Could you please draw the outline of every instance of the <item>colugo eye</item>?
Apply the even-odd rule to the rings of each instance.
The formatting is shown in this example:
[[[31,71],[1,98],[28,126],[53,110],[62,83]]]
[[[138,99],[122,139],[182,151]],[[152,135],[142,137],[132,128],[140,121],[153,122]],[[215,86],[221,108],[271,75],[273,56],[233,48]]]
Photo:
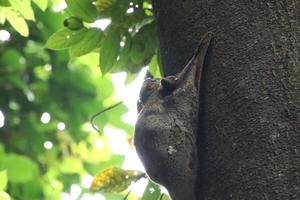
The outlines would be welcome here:
[[[148,78],[146,79],[145,79],[141,89],[140,92],[139,98],[141,103],[145,103],[150,96],[153,92],[154,90],[155,92],[155,88],[157,88],[158,83],[157,83],[158,81],[156,79]]]

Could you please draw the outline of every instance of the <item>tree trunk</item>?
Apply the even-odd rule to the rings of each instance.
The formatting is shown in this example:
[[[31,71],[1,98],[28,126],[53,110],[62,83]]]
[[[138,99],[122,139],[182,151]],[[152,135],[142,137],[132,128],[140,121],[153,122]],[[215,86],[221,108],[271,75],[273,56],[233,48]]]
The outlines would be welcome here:
[[[234,1],[226,0],[222,1],[210,0],[153,0],[153,4],[157,23],[163,69],[166,75],[172,75],[180,71],[188,59],[193,53],[201,37],[208,31],[212,31],[216,37],[210,64],[204,74],[205,85],[202,89],[201,119],[198,145],[200,164],[197,189],[198,199],[215,200],[237,199],[258,200],[295,200],[300,199],[300,43],[299,0]]]

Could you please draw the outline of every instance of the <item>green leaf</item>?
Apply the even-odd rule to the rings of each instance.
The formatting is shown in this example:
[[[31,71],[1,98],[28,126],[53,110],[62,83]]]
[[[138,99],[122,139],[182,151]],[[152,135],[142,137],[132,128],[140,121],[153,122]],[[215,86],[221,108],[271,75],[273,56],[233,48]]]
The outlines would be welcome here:
[[[125,42],[125,44],[124,46],[120,48],[120,53],[119,58],[115,64],[111,72],[116,72],[127,71],[132,72],[131,68],[132,64],[132,62],[129,56],[129,54],[131,46],[131,38],[130,34],[125,34],[125,38],[127,38],[122,42]]]
[[[112,23],[121,24],[125,28],[126,26],[127,30],[129,28],[128,23],[128,14],[125,12],[129,9],[130,5],[129,6],[130,2],[129,0],[125,0],[121,1],[116,2],[118,3],[111,2],[114,3],[111,7],[111,19]],[[101,5],[103,4],[101,1],[108,1],[106,0],[97,0],[100,1],[101,2],[100,5],[100,6],[98,6],[97,9],[99,12],[99,7],[100,7],[101,9]],[[105,10],[106,8],[102,9]],[[107,0],[110,1],[112,0]],[[96,5],[97,6],[97,2]]]
[[[4,156],[5,152],[4,145],[0,143],[0,161],[3,156]]]
[[[108,34],[104,40],[102,46],[101,44],[100,57],[100,68],[103,75],[110,71],[116,61],[119,54],[120,46],[120,42],[121,40],[119,31],[113,30],[112,30],[108,32]]]
[[[0,6],[6,7],[11,6],[11,5],[8,0],[0,0]]]
[[[103,193],[104,196],[106,200],[123,200],[124,199],[124,195],[121,193]]]
[[[36,199],[41,196],[43,188],[43,183],[42,181],[38,179],[39,180],[32,180],[26,183],[27,184],[22,184],[21,188],[22,186],[23,195],[27,197],[27,199]]]
[[[158,64],[158,60],[157,55],[154,55],[151,60],[149,64],[149,70],[152,75],[156,78],[160,78],[162,77],[160,72],[160,68]]]
[[[10,196],[5,192],[1,191],[0,192],[0,199],[3,200],[11,200]]]
[[[157,59],[157,63],[159,67],[161,77],[164,77],[164,73],[161,62],[161,57],[160,48],[157,48],[157,54],[156,52]]]
[[[102,37],[103,34],[101,30],[99,29],[88,29],[88,30],[83,38],[75,45],[70,47],[70,56],[72,57],[76,57],[81,56],[90,52],[96,48],[99,47]]]
[[[140,199],[147,200],[155,200],[159,199],[159,198],[161,194],[161,193],[160,189],[158,185],[149,180],[149,181],[144,191],[143,197]]]
[[[97,0],[95,1],[95,5],[97,9],[97,10],[99,13],[107,9],[112,6],[115,2],[117,0]]]
[[[9,0],[10,3],[13,9],[14,10],[15,10],[22,14],[22,16],[26,19],[31,20],[35,20],[34,14],[33,10],[31,6],[31,0]]]
[[[48,0],[31,0],[43,11],[45,11],[47,8],[48,4]]]
[[[7,170],[8,180],[14,183],[24,183],[28,181],[33,180],[38,174],[38,165],[28,158],[24,156],[15,154],[7,154],[0,163],[0,167],[1,169],[5,169]]]
[[[27,37],[29,34],[29,32],[27,24],[23,17],[19,16],[20,15],[16,12],[11,10],[11,9],[7,9],[9,10],[6,10],[6,18],[16,31],[19,32],[22,36]]]
[[[8,70],[14,70],[19,71],[23,69],[24,69],[25,66],[24,63],[21,63],[20,60],[22,57],[22,55],[16,50],[11,48],[7,48],[2,54],[0,57],[1,61],[2,67],[4,67]]]
[[[7,75],[6,79],[10,84],[14,86],[14,87],[22,90],[24,94],[28,93],[29,89],[28,86],[21,77],[15,74],[13,74],[8,76]]]
[[[97,17],[97,13],[95,5],[93,5],[93,1],[91,0],[66,0],[66,2],[70,11],[71,11],[72,15],[77,16],[88,22],[93,22]]]
[[[6,170],[2,170],[1,172],[0,170],[0,191],[4,191],[6,187],[7,183],[7,171]]]
[[[51,49],[55,50],[59,50],[67,48],[78,43],[85,38],[88,32],[88,29],[85,28],[77,31],[75,31],[67,29],[63,29],[59,31],[56,32],[50,36],[45,45],[45,47]]]
[[[133,38],[132,41],[132,45],[130,55],[131,60],[136,64],[139,65],[143,65],[150,61],[150,60],[154,54],[157,46],[157,43],[155,33],[155,28],[154,23],[150,23],[143,26],[139,31]]]
[[[142,64],[143,60],[144,62],[144,57],[145,51],[144,53],[145,46],[144,48],[145,44],[142,42],[136,42],[134,41],[132,45],[131,51],[130,53],[130,57],[132,61],[136,64]]]

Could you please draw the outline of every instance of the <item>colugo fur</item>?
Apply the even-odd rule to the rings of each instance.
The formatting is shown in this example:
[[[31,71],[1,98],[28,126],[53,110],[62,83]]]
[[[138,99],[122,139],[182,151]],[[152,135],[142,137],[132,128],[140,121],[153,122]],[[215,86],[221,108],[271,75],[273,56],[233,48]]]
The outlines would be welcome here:
[[[198,164],[197,151],[197,137],[199,94],[202,70],[212,41],[213,35],[209,31],[201,40],[199,46],[194,55],[179,74],[166,77],[160,80],[152,78],[145,79],[140,93],[140,98],[138,104],[138,117],[135,128],[134,145],[138,155],[142,162],[149,177],[155,182],[165,187],[173,200],[196,200],[195,189],[195,183],[197,175]]]

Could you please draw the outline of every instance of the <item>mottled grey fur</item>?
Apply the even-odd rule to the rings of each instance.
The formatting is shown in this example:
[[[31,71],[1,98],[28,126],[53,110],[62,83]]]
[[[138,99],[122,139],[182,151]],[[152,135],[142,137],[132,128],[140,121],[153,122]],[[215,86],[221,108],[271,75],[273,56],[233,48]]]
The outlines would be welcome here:
[[[207,33],[203,38],[195,54],[181,72],[174,76],[170,76],[166,77],[161,80],[151,78],[147,78],[144,82],[140,94],[140,99],[138,105],[139,114],[135,129],[134,143],[137,153],[142,161],[147,173],[151,179],[167,188],[173,200],[195,200],[195,183],[197,176],[198,163],[197,152],[197,138],[198,116],[199,94],[201,75],[207,52],[212,40],[212,33]]]

